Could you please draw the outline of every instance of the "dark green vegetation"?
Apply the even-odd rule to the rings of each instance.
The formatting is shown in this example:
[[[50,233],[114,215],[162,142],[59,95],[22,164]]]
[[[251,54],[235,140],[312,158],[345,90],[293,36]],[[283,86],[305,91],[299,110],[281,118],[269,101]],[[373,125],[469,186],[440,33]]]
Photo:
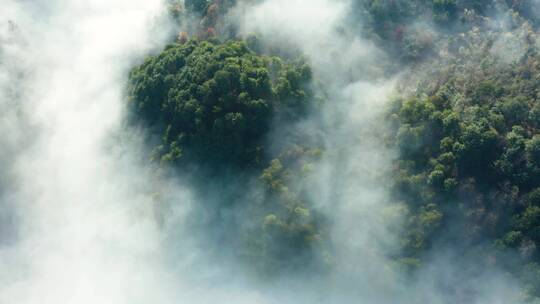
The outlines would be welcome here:
[[[540,296],[540,162],[540,59],[537,43],[538,5],[535,1],[385,0],[357,0],[349,21],[352,31],[373,40],[393,58],[379,67],[389,71],[408,71],[398,97],[392,103],[387,114],[392,130],[388,137],[389,144],[400,152],[387,187],[407,222],[401,236],[402,250],[395,258],[414,273],[436,253],[449,248],[486,268],[504,269],[524,283],[528,299]],[[238,254],[267,270],[277,270],[292,266],[306,265],[325,250],[324,219],[310,205],[303,179],[321,153],[312,139],[304,137],[292,127],[314,109],[313,82],[310,68],[303,63],[255,53],[241,41],[219,42],[214,36],[230,38],[236,31],[217,27],[228,23],[221,18],[236,1],[214,1],[190,0],[173,12],[197,16],[193,33],[200,40],[189,40],[186,32],[173,44],[132,71],[129,91],[133,120],[152,129],[153,160],[181,171],[198,171],[193,180],[217,230],[226,230],[237,241]],[[208,184],[224,191],[213,200]],[[232,220],[223,213],[236,214]],[[271,132],[280,133],[277,140]]]
[[[161,145],[155,150],[155,157],[165,161],[179,164],[185,161],[202,161],[211,166],[222,164],[233,165],[240,167],[255,167],[263,165],[268,156],[263,144],[271,123],[281,120],[294,120],[306,112],[310,97],[304,85],[308,83],[311,76],[309,67],[302,64],[288,64],[275,57],[259,56],[250,51],[243,42],[232,42],[224,44],[192,40],[185,44],[171,45],[160,55],[147,59],[143,65],[133,70],[131,77],[132,82],[131,91],[135,113],[147,123],[157,128],[162,135]]]
[[[409,209],[409,218],[404,239],[404,257],[422,259],[431,249],[450,246],[476,258],[487,267],[498,265],[524,280],[529,296],[540,296],[540,253],[537,249],[540,244],[540,163],[540,57],[536,44],[536,35],[526,23],[512,32],[504,34],[489,32],[479,35],[478,31],[472,31],[447,44],[447,56],[429,63],[429,69],[414,93],[399,98],[392,104],[391,117],[395,131],[392,141],[402,154],[396,164],[397,176],[393,188],[396,199],[404,201]],[[505,47],[510,47],[518,54],[514,58]]]
[[[288,64],[276,57],[259,56],[254,53],[242,42],[231,42],[224,44],[217,42],[191,40],[187,43],[172,45],[156,57],[151,57],[142,65],[131,72],[132,85],[130,91],[132,97],[135,114],[163,134],[161,145],[155,150],[155,156],[164,161],[180,164],[185,161],[204,161],[212,166],[224,163],[228,165],[232,164],[239,167],[259,167],[269,160],[264,145],[265,136],[269,130],[270,124],[294,121],[306,113],[311,97],[307,89],[311,76],[311,72],[308,66],[302,63]]]
[[[152,158],[166,165],[171,165],[182,171],[194,171],[193,184],[201,190],[200,197],[209,204],[206,208],[213,209],[212,221],[220,227],[242,225],[234,235],[242,238],[240,254],[251,256],[265,268],[273,269],[294,264],[295,255],[301,260],[318,238],[318,230],[315,218],[302,200],[302,186],[292,187],[288,180],[309,168],[306,160],[317,158],[319,152],[295,144],[294,136],[282,138],[280,151],[271,150],[268,146],[270,126],[274,124],[284,128],[306,115],[313,97],[308,87],[311,77],[310,68],[301,62],[285,62],[278,58],[258,55],[251,51],[244,42],[235,41],[227,42],[191,40],[185,43],[169,45],[161,54],[146,59],[144,63],[131,71],[129,92],[133,121],[152,129],[157,138]],[[228,193],[222,196],[214,203],[207,192],[210,185],[224,181],[230,182],[219,187]],[[246,214],[247,223],[227,222],[221,218],[226,210]],[[249,194],[253,179],[265,193]]]
[[[169,11],[174,19],[180,24],[183,31],[178,38],[181,40],[187,40],[187,34],[196,35],[202,38],[218,37],[235,38],[236,26],[223,19],[227,12],[237,4],[237,0],[187,0],[183,1],[179,0],[166,0],[168,3]]]
[[[535,26],[540,25],[540,4],[533,0],[394,0],[354,0],[354,12],[351,17],[351,26],[361,26],[363,34],[376,42],[394,57],[405,63],[420,61],[433,55],[438,48],[437,43],[453,38],[456,34],[470,30],[474,27],[484,27],[486,22],[494,22],[493,16],[504,20],[509,12],[517,14]]]

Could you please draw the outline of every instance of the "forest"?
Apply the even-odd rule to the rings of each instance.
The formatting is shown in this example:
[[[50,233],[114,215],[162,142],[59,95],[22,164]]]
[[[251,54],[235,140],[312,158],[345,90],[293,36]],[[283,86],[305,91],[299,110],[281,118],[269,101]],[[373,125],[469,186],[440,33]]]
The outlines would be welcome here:
[[[360,304],[540,303],[540,0],[40,0],[32,1],[0,0],[0,47],[0,236],[0,303],[121,303]]]
[[[383,115],[389,123],[385,136],[387,144],[399,152],[386,186],[406,219],[400,238],[401,250],[393,258],[412,273],[421,268],[430,251],[446,247],[461,248],[463,255],[470,256],[486,267],[502,267],[524,283],[524,298],[531,301],[540,294],[540,167],[540,91],[540,56],[537,43],[538,9],[535,1],[463,1],[456,0],[403,1],[355,1],[348,23],[357,30],[357,35],[373,41],[392,56],[382,68],[389,74],[399,69],[408,70]],[[254,179],[266,189],[264,195],[255,199],[243,196],[244,189],[233,195],[234,202],[222,201],[206,208],[240,208],[258,220],[254,227],[238,232],[247,238],[239,244],[242,254],[250,256],[249,262],[278,271],[292,266],[309,267],[323,253],[331,255],[325,219],[310,202],[300,185],[309,164],[333,147],[322,147],[314,140],[298,141],[293,133],[279,139],[281,150],[268,149],[268,137],[270,128],[287,128],[306,115],[319,111],[318,103],[329,103],[324,97],[325,87],[312,74],[308,61],[301,62],[296,51],[285,53],[276,48],[261,48],[256,36],[242,37],[226,19],[234,1],[190,0],[182,3],[170,2],[170,10],[177,22],[188,22],[191,32],[181,32],[172,44],[131,71],[129,91],[133,120],[150,128],[157,139],[151,158],[163,165],[171,165],[181,170],[195,165],[201,174],[195,184],[234,175],[236,179]]]

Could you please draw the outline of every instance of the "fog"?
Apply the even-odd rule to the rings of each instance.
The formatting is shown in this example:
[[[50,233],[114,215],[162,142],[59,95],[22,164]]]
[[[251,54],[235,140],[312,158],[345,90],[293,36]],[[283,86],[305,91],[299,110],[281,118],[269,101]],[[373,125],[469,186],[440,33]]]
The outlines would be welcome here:
[[[324,83],[328,98],[320,113],[301,122],[297,128],[323,130],[325,147],[332,147],[316,165],[307,182],[313,190],[310,194],[315,208],[329,218],[333,256],[328,272],[284,275],[270,282],[255,279],[238,266],[243,261],[222,260],[199,246],[206,237],[191,230],[189,218],[199,202],[181,176],[155,174],[157,169],[146,161],[147,149],[142,130],[132,129],[125,135],[125,87],[129,70],[147,55],[163,48],[174,25],[166,18],[165,4],[158,0],[0,0],[0,146],[0,278],[0,303],[233,303],[517,303],[519,285],[496,269],[477,269],[474,259],[460,256],[459,249],[434,252],[424,270],[414,277],[406,277],[391,258],[399,249],[399,234],[403,219],[383,184],[390,178],[392,162],[398,155],[384,141],[386,125],[381,116],[402,74],[387,75],[380,63],[387,59],[385,52],[346,28],[351,2],[338,0],[267,0],[256,4],[240,2],[231,14],[244,37],[257,32],[264,46],[279,45],[300,51],[312,66],[315,78]]]
[[[110,139],[120,127],[123,115],[123,89],[127,73],[134,60],[156,47],[161,47],[164,37],[150,29],[163,10],[161,1],[3,1],[2,20],[3,24],[2,41],[2,87],[8,89],[0,101],[3,110],[2,124],[4,128],[2,162],[6,169],[3,174],[13,173],[2,184],[2,223],[2,245],[0,249],[0,303],[146,303],[175,301],[178,292],[189,299],[191,293],[201,293],[195,288],[184,288],[183,278],[170,273],[163,244],[168,236],[158,228],[151,196],[156,187],[167,188],[167,182],[151,180],[147,170],[138,161],[144,148],[134,140],[110,146]],[[190,205],[189,191],[175,184],[174,190],[178,210],[172,210],[171,221],[181,218]],[[194,250],[183,254],[187,262]],[[202,304],[206,295],[200,295]]]

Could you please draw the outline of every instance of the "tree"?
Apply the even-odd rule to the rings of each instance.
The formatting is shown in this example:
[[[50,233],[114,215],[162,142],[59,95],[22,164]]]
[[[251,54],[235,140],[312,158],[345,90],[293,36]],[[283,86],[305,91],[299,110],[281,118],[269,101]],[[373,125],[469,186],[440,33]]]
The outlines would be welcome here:
[[[539,170],[540,168],[540,135],[535,135],[533,138],[527,141],[525,151],[526,149],[526,155],[529,166],[534,170]]]
[[[209,0],[185,0],[185,6],[188,11],[188,12],[196,14],[199,16],[203,16],[206,11],[209,4]]]
[[[153,159],[179,172],[196,168],[197,173],[190,175],[194,194],[201,198],[205,215],[219,231],[224,230],[232,237],[226,241],[236,242],[235,252],[251,257],[255,265],[275,272],[308,262],[314,243],[319,240],[320,226],[315,213],[311,211],[305,189],[295,188],[296,182],[312,157],[316,154],[309,149],[288,144],[287,138],[279,138],[284,151],[279,155],[270,152],[267,139],[272,122],[280,128],[295,123],[307,113],[312,97],[310,89],[311,73],[309,66],[300,61],[288,62],[276,57],[257,55],[242,41],[220,42],[214,39],[209,41],[190,40],[168,46],[158,55],[147,58],[145,62],[131,71],[128,90],[131,122],[140,124],[149,130],[149,142],[154,143]],[[222,215],[234,207],[249,218],[249,222],[240,221],[240,217],[225,220]],[[247,185],[255,183],[262,189],[255,197],[249,196]],[[216,184],[220,198],[216,200],[209,184]],[[229,232],[230,227],[239,231]]]
[[[528,117],[529,113],[528,99],[524,96],[517,96],[519,97],[509,98],[500,103],[500,108],[505,118],[507,124],[511,126],[527,122]]]
[[[256,165],[264,153],[263,141],[272,120],[281,117],[291,118],[290,113],[300,114],[308,107],[309,94],[304,85],[310,81],[311,75],[305,65],[281,64],[277,66],[273,64],[277,58],[256,55],[242,42],[229,42],[224,44],[192,40],[181,44],[171,45],[162,53],[155,57],[151,57],[142,65],[132,71],[130,88],[131,106],[136,114],[136,118],[158,129],[163,133],[161,145],[156,149],[155,156],[164,161],[179,163],[184,161],[201,160],[212,163],[233,164],[240,166]],[[270,78],[270,69],[276,75],[276,79]]]

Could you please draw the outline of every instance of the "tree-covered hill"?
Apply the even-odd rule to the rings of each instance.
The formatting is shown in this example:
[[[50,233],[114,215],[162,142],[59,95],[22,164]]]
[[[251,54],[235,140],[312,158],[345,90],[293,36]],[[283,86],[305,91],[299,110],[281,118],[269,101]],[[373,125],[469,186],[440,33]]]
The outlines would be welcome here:
[[[400,89],[385,114],[391,131],[386,140],[398,153],[386,186],[406,223],[400,233],[400,252],[392,257],[414,273],[438,250],[452,248],[485,267],[501,268],[525,284],[527,300],[540,296],[540,169],[540,59],[538,39],[538,15],[532,12],[540,9],[535,1],[485,1],[435,0],[431,1],[355,0],[346,28],[336,32],[374,41],[391,60],[374,64],[377,68],[401,75]],[[227,11],[239,1],[213,1],[191,0],[182,5],[172,0],[171,9],[176,18],[191,21],[193,39],[184,31],[158,55],[150,57],[131,71],[128,93],[131,121],[148,128],[153,161],[180,171],[197,171],[192,180],[213,225],[222,232],[222,242],[233,242],[238,254],[268,271],[307,265],[317,257],[326,255],[326,220],[308,200],[309,187],[303,180],[322,153],[315,141],[294,129],[293,125],[317,111],[314,92],[324,91],[324,86],[314,81],[311,69],[305,62],[291,58],[263,55],[236,36],[234,21],[226,20]],[[227,194],[215,199],[206,191],[213,182]],[[275,139],[275,134],[286,135]]]
[[[243,42],[233,42],[222,44],[205,41],[192,40],[184,44],[171,45],[163,53],[149,59],[131,73],[132,84],[130,92],[136,117],[158,130],[162,135],[162,141],[155,151],[155,156],[164,161],[179,163],[186,159],[190,161],[204,161],[210,165],[234,163],[239,166],[261,166],[267,157],[263,143],[271,123],[280,120],[293,120],[306,112],[311,95],[306,89],[311,76],[309,67],[304,64],[288,64],[275,57],[257,56]]]
[[[479,33],[478,29],[470,31],[447,44],[445,56],[426,64],[423,79],[412,93],[404,94],[393,103],[390,116],[395,130],[391,141],[401,153],[396,165],[396,177],[393,188],[396,199],[405,201],[410,213],[404,240],[404,256],[421,259],[432,249],[446,246],[458,248],[466,255],[474,254],[487,267],[497,265],[510,270],[526,282],[530,295],[540,296],[540,255],[538,251],[540,219],[540,174],[540,57],[536,42],[537,36],[527,22],[510,33]],[[514,57],[507,51],[499,48],[511,48],[516,52]]]
[[[149,137],[154,146],[151,158],[164,166],[171,166],[182,172],[189,172],[194,188],[200,190],[197,194],[206,205],[202,206],[218,233],[228,235],[222,242],[235,242],[240,255],[246,256],[265,269],[277,270],[281,267],[306,264],[304,257],[311,254],[310,249],[319,239],[319,223],[302,194],[302,186],[293,187],[290,180],[301,175],[320,154],[316,148],[294,140],[295,136],[270,140],[270,127],[292,129],[291,125],[306,115],[312,106],[313,96],[310,89],[311,69],[301,61],[289,62],[276,57],[259,55],[250,50],[244,42],[193,39],[183,43],[170,44],[160,54],[146,59],[144,63],[131,71],[128,91],[132,122],[151,130]],[[233,219],[222,217],[226,212],[244,214]],[[211,198],[217,194],[207,190],[215,183],[219,198]],[[278,150],[268,146],[271,142],[284,147]]]
[[[422,61],[436,54],[438,50],[438,44],[475,28],[489,29],[507,23],[511,23],[512,16],[516,15],[525,20],[536,29],[540,24],[540,4],[533,0],[518,1],[510,0],[418,0],[411,1],[401,0],[355,0],[353,6],[354,10],[350,15],[350,26],[358,29],[366,37],[374,41],[400,62],[408,64]]]

